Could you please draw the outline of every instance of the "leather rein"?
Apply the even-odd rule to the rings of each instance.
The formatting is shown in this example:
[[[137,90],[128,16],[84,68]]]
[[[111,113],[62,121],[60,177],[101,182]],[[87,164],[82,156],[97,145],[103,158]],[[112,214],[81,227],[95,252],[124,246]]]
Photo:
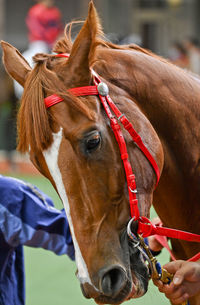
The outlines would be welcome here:
[[[94,86],[89,86],[79,87],[68,89],[68,92],[76,96],[87,96],[91,95],[98,96],[110,121],[110,125],[119,146],[120,153],[126,176],[129,198],[131,218],[127,227],[127,233],[132,240],[136,240],[137,238],[136,234],[145,237],[152,235],[159,235],[171,238],[175,238],[193,242],[200,242],[200,235],[155,225],[146,217],[140,215],[138,204],[136,183],[134,174],[130,163],[125,140],[121,130],[121,127],[119,123],[127,130],[135,144],[138,146],[152,166],[156,176],[156,187],[160,178],[160,170],[154,158],[144,144],[140,136],[133,127],[131,123],[124,114],[120,112],[120,111],[109,96],[109,90],[107,85],[101,81],[100,77],[92,70]],[[55,94],[44,98],[46,109],[63,101],[64,99]],[[63,57],[68,58],[70,54],[64,53],[60,54],[56,54],[55,57]],[[131,228],[135,223],[137,228],[137,232],[135,235],[131,230]],[[189,260],[196,260],[200,259],[200,252]]]

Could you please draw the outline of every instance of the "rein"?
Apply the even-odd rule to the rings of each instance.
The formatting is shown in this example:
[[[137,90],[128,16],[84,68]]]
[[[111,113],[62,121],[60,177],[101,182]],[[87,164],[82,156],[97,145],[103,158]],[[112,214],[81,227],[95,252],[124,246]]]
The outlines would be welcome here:
[[[159,235],[171,238],[175,238],[193,242],[200,242],[200,235],[187,232],[159,226],[152,224],[148,218],[140,215],[138,206],[137,191],[135,177],[129,160],[126,143],[119,123],[126,129],[132,138],[132,139],[143,153],[151,165],[156,175],[156,187],[160,178],[160,172],[157,163],[149,151],[144,144],[140,136],[133,127],[133,126],[124,114],[120,112],[120,111],[109,96],[109,90],[107,85],[101,81],[98,75],[92,70],[94,85],[67,89],[71,94],[77,96],[87,96],[91,95],[98,96],[110,121],[110,125],[112,129],[119,146],[121,158],[123,163],[126,176],[129,198],[131,218],[127,227],[127,232],[129,236],[138,247],[138,236],[147,237],[151,235]],[[55,94],[50,96],[44,98],[46,109],[63,101],[64,99]],[[191,262],[200,259],[200,252],[190,259]],[[69,54],[64,53],[55,55],[57,57],[64,57],[68,58]],[[137,229],[136,231],[137,236],[130,230],[136,224]]]

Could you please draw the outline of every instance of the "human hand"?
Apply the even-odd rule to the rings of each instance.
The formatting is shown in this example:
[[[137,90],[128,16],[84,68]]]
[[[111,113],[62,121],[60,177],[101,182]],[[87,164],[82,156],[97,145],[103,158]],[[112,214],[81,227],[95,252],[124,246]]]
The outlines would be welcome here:
[[[154,281],[154,283],[159,289],[159,291],[165,293],[166,297],[170,299],[174,304],[180,304],[187,300],[190,297],[194,296],[200,292],[200,262],[191,262],[180,260],[176,260],[178,261],[170,262],[163,267],[169,272],[175,275],[172,281],[169,285],[164,284],[160,281]]]

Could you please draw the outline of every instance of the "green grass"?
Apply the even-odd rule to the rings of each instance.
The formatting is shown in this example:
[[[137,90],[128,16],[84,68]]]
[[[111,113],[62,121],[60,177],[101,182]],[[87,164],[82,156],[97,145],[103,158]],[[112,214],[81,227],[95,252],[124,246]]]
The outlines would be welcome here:
[[[76,268],[75,263],[65,256],[57,256],[50,252],[40,249],[34,249],[25,247],[25,257],[26,279],[26,305],[75,305],[97,304],[92,300],[88,300],[83,297],[79,285],[79,283],[75,275]],[[144,297],[126,302],[125,304],[148,305],[168,305],[170,304],[163,294],[161,294],[151,281],[148,292]],[[62,208],[62,205],[58,196],[49,182],[44,177],[28,176],[18,176],[18,177],[37,186],[52,198],[57,208]],[[162,253],[158,258],[161,264],[165,263],[169,260],[169,256],[164,249]],[[151,213],[153,218],[155,215],[155,211],[152,209]]]

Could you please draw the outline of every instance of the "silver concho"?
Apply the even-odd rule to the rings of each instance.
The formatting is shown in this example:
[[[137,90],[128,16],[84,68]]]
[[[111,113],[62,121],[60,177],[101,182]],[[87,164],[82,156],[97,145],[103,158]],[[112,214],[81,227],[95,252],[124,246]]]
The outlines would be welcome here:
[[[109,91],[108,86],[104,83],[102,82],[98,84],[97,89],[99,93],[101,96],[105,96],[108,95]]]

